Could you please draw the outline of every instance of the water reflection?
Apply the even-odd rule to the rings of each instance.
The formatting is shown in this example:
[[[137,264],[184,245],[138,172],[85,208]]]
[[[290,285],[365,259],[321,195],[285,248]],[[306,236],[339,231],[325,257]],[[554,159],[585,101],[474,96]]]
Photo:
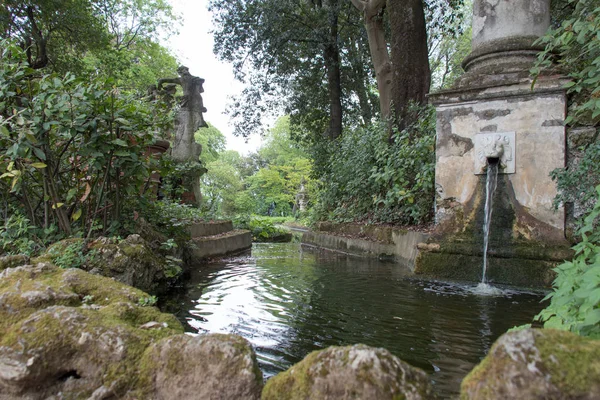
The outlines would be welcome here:
[[[190,332],[209,332],[236,333],[248,339],[256,349],[259,362],[266,376],[272,376],[299,361],[311,351],[329,346],[359,343],[386,348],[402,359],[430,373],[438,393],[444,397],[457,393],[461,379],[485,354],[495,339],[510,327],[528,322],[542,308],[540,295],[506,290],[501,295],[485,296],[473,294],[474,287],[416,280],[405,270],[395,265],[353,258],[333,253],[300,248],[299,244],[255,244],[251,256],[205,266],[194,272],[186,290],[171,301],[168,311],[177,313]]]

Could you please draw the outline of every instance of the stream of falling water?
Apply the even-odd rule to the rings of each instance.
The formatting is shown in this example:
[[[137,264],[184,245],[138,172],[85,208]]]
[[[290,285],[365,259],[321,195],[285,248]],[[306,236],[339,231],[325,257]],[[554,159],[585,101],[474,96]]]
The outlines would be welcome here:
[[[498,166],[498,160],[488,160],[488,165],[486,181],[486,199],[484,211],[484,225],[483,230],[484,236],[483,257],[482,284],[486,284],[487,254],[490,229],[493,205],[493,195],[496,189],[497,184]]]

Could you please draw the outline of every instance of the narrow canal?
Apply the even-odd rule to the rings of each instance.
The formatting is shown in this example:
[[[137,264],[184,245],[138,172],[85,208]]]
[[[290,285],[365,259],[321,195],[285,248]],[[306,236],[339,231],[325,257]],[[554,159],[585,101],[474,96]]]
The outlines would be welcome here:
[[[333,345],[346,345],[359,343],[386,348],[403,360],[428,372],[431,376],[438,394],[443,398],[452,397],[458,393],[461,380],[484,356],[494,341],[509,328],[529,322],[542,307],[542,295],[505,289],[502,295],[490,296],[474,295],[472,286],[418,280],[397,265],[361,259],[302,247],[297,243],[281,244],[254,244],[251,256],[235,258],[201,267],[194,271],[184,290],[168,300],[163,309],[176,314],[190,333],[233,333],[243,336],[252,343],[265,377],[270,377],[298,362],[310,352]]]

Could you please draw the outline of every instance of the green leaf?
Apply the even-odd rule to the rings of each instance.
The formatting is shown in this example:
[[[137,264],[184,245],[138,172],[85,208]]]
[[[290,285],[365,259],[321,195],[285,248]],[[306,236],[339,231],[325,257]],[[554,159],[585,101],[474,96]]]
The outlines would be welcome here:
[[[110,142],[119,146],[126,147],[128,147],[128,145],[124,140],[120,139],[115,139]]]
[[[36,147],[32,147],[34,154],[40,159],[44,161],[46,160],[46,156],[44,152],[40,149]]]
[[[73,214],[71,218],[74,223],[76,221],[81,217],[82,213],[82,209],[77,209]]]
[[[33,163],[30,165],[37,169],[42,169],[47,167],[48,166],[44,163],[39,162]]]

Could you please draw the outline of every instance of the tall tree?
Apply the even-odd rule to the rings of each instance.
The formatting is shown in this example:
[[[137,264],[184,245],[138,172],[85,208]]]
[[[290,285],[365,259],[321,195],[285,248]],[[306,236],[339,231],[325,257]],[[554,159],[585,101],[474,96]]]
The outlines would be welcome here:
[[[409,101],[423,104],[430,87],[431,73],[429,62],[427,31],[435,28],[438,35],[454,30],[455,26],[448,23],[455,20],[460,14],[461,0],[349,0],[361,12],[366,29],[373,67],[377,78],[381,115],[383,119],[395,118],[397,126],[401,129],[407,126],[415,116],[409,116],[407,113]],[[387,11],[391,38],[386,38],[386,28],[384,15]]]
[[[0,36],[16,41],[26,52],[29,65],[35,69],[45,68],[62,73],[67,72],[86,73],[95,76],[99,73],[116,78],[121,81],[131,78],[135,83],[146,84],[150,81],[156,81],[156,76],[147,77],[156,69],[158,77],[164,73],[163,69],[176,65],[174,58],[156,42],[160,32],[168,34],[173,31],[171,22],[175,19],[167,0],[5,0],[0,11]],[[153,57],[151,63],[143,63],[149,56]]]
[[[26,52],[29,65],[35,69],[46,67],[49,63],[56,64],[64,54],[70,54],[74,51],[82,51],[91,48],[100,48],[108,42],[108,33],[102,21],[99,17],[94,3],[87,0],[41,0],[37,1],[25,0],[5,0],[0,14],[0,29],[4,38],[11,38],[17,41]]]
[[[355,75],[348,71],[353,61],[363,57],[355,54],[366,49],[362,44],[363,39],[359,17],[353,11],[349,3],[337,0],[240,0],[233,2],[224,2],[213,0],[210,5],[216,27],[215,36],[215,52],[220,58],[233,63],[237,78],[248,84],[241,97],[237,98],[231,109],[237,134],[246,135],[260,128],[265,114],[274,109],[278,113],[291,114],[292,125],[304,127],[304,132],[318,133],[333,138],[340,135],[343,119],[372,114],[365,109],[370,106],[368,91],[372,78],[366,73]]]

